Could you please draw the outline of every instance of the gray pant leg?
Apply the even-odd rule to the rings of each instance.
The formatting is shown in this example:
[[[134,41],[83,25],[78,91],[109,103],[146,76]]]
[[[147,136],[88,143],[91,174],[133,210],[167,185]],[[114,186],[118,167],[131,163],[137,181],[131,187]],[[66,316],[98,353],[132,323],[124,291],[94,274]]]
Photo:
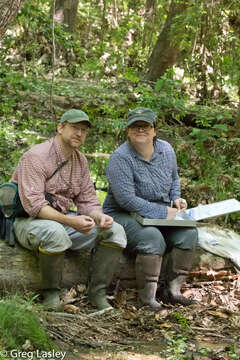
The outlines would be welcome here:
[[[168,251],[169,250],[170,250],[174,247],[184,250],[194,250],[197,244],[198,233],[197,232],[196,228],[178,227],[165,227],[161,230],[166,241]]]
[[[71,250],[79,250],[83,248],[89,247],[90,248],[94,247],[98,243],[106,244],[111,244],[115,247],[124,248],[126,247],[127,241],[125,233],[123,227],[115,221],[110,229],[103,230],[96,226],[87,234],[83,234],[76,231],[70,227],[65,227],[67,233],[72,242]]]
[[[62,252],[71,247],[72,243],[63,225],[57,222],[49,220],[35,219],[30,217],[28,218],[16,218],[14,224],[14,228],[17,239],[20,244],[24,247],[30,250],[38,251],[39,247],[44,251],[51,253],[55,253]]]
[[[122,212],[120,213],[112,213],[109,215],[113,216],[114,220],[123,226],[127,236],[127,246],[126,251],[130,253],[155,254],[163,255],[166,249],[165,241],[159,229],[155,227],[149,226],[143,226],[140,224],[132,217],[127,213]]]
[[[52,253],[62,252],[68,249],[77,250],[88,247],[90,248],[94,246],[97,241],[101,241],[104,243],[113,243],[118,247],[125,248],[126,244],[126,235],[121,225],[114,223],[110,229],[102,230],[95,227],[87,234],[85,234],[78,232],[72,228],[61,224],[55,221],[38,219],[35,219],[31,218],[17,218],[14,224],[14,228],[17,239],[20,244],[27,249],[36,251],[40,248],[44,251]]]

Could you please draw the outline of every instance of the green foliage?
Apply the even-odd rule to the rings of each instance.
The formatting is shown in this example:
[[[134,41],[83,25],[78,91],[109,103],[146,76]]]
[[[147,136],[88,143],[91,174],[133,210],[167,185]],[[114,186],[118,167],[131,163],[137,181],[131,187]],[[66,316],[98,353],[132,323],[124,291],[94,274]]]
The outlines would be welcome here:
[[[239,352],[237,348],[238,344],[234,344],[236,345],[232,345],[230,348],[229,353],[230,359],[234,360],[235,358],[236,360],[239,359]]]
[[[42,326],[37,319],[33,312],[29,310],[30,304],[29,302],[23,302],[19,297],[13,297],[8,299],[2,299],[0,302],[0,332],[1,344],[2,348],[7,350],[14,349],[19,349],[28,339],[34,348],[34,349],[45,350],[49,350],[53,348],[53,344],[51,342]]]
[[[188,329],[189,327],[189,321],[185,316],[178,312],[173,312],[172,315],[175,316],[176,319],[183,329]]]
[[[232,110],[227,107],[219,106],[195,105],[193,106],[189,106],[188,111],[193,113],[193,119],[196,125],[200,127],[204,127],[208,128],[212,126],[215,123],[214,128],[221,130],[221,125],[222,124],[215,124],[217,123],[225,122],[228,123],[232,120]],[[223,131],[225,129],[223,128],[222,128]]]
[[[204,356],[208,356],[210,354],[210,350],[203,348],[201,348],[198,350],[200,354]]]
[[[186,114],[186,108],[185,103],[187,96],[183,93],[182,88],[182,83],[178,80],[172,78],[172,72],[168,72],[167,74],[162,76],[156,83],[156,84],[153,90],[150,86],[143,85],[139,85],[135,90],[139,95],[138,101],[144,106],[149,107],[155,110],[159,115],[163,119],[171,117],[173,119],[177,121],[181,120]]]
[[[212,138],[225,138],[223,134],[227,134],[225,133],[229,130],[228,129],[227,125],[221,124],[216,124],[209,128],[205,129],[193,128],[192,133],[191,131],[190,136],[194,137],[199,148],[202,148],[204,142],[207,141]]]
[[[177,139],[176,144],[177,153],[180,172],[184,177],[189,176],[193,182],[199,185],[203,184],[213,191],[209,195],[209,202],[218,201],[233,197],[239,197],[238,186],[238,176],[239,170],[233,159],[236,158],[239,148],[238,142],[233,141],[229,142],[228,137],[228,127],[223,124],[217,124],[207,129],[192,128],[194,129],[188,134],[187,143],[181,138]]]
[[[165,354],[167,359],[170,360],[187,360],[188,358],[189,357],[185,355],[185,353],[187,349],[186,337],[180,334],[178,334],[169,340],[168,343],[167,349]]]
[[[169,69],[156,83],[150,83],[143,80],[147,68],[146,64],[166,18],[169,2],[164,1],[151,10],[151,16],[147,16],[145,2],[117,2],[92,3],[88,0],[84,0],[79,4],[76,34],[68,34],[65,27],[55,23],[56,54],[55,81],[53,85],[53,96],[63,100],[54,104],[57,119],[66,108],[71,106],[81,108],[88,113],[93,122],[94,126],[81,150],[86,153],[102,153],[109,154],[125,140],[124,122],[128,110],[139,105],[151,107],[158,114],[161,131],[177,150],[180,176],[186,178],[190,186],[204,186],[210,189],[208,196],[204,195],[203,201],[220,200],[231,197],[240,198],[240,168],[237,161],[240,148],[238,133],[234,133],[232,126],[237,125],[238,117],[235,107],[238,100],[236,86],[239,82],[239,38],[234,21],[239,13],[239,7],[235,0],[225,9],[226,4],[220,2],[213,7],[205,0],[191,2],[183,14],[174,18],[171,28],[172,44],[180,47],[181,55],[174,67]],[[53,135],[56,125],[56,120],[50,109],[50,92],[52,84],[52,22],[48,0],[32,0],[25,3],[14,24],[1,43],[0,65],[0,182],[9,179],[22,153],[31,146]],[[100,156],[92,156],[89,160],[92,177],[99,187],[107,186],[105,171],[107,158]],[[237,223],[238,219],[237,214],[229,216],[231,221]],[[103,202],[105,193],[99,192],[99,196]],[[201,201],[201,195],[192,201]]]
[[[238,128],[239,116],[236,110],[239,100],[240,61],[239,2],[235,0],[228,2],[191,1],[183,14],[174,18],[169,35],[173,46],[179,46],[180,54],[174,67],[169,69],[155,84],[144,81],[147,70],[147,62],[165,22],[170,1],[164,0],[157,3],[150,16],[146,16],[146,1],[96,2],[84,0],[79,3],[76,34],[69,34],[64,26],[55,23],[56,56],[55,79],[52,92],[63,101],[54,104],[57,118],[69,106],[81,108],[88,113],[94,125],[81,152],[96,154],[88,157],[92,178],[97,187],[107,187],[105,169],[108,159],[95,153],[109,154],[125,140],[124,120],[129,109],[139,105],[150,107],[158,114],[161,132],[176,150],[183,191],[190,206],[234,197],[240,200],[240,167],[239,163],[240,141]],[[9,179],[21,155],[31,146],[54,134],[56,122],[50,110],[49,97],[52,84],[52,23],[49,0],[26,0],[15,22],[0,44],[0,183]],[[46,349],[52,346],[29,308],[29,302],[23,303],[17,299],[0,300],[0,337],[5,347],[20,347],[28,338],[35,347]],[[188,359],[186,337],[179,334],[168,341],[167,359],[178,360]],[[176,311],[173,315],[184,335],[189,327],[189,320]],[[240,213],[229,215],[228,224],[240,232]],[[238,356],[233,346],[228,353],[233,360]],[[106,193],[98,190],[99,200],[103,203]],[[206,349],[199,349],[200,355],[207,356],[211,352]]]

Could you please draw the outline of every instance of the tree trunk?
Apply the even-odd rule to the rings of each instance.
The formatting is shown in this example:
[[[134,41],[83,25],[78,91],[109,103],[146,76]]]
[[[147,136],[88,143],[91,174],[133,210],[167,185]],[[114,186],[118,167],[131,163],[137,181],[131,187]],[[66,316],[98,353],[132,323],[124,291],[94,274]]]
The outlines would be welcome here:
[[[21,290],[25,289],[39,291],[40,289],[40,276],[37,258],[33,253],[17,245],[13,248],[9,246],[2,240],[0,240],[0,289],[11,291]],[[87,284],[90,254],[89,250],[85,249],[78,252],[70,251],[66,252],[64,264],[64,269],[62,283],[62,288],[71,288],[74,284]],[[218,271],[224,269],[235,269],[230,260],[212,254],[197,246],[193,267],[193,274],[200,271],[206,273],[210,270]],[[135,261],[134,257],[130,259],[124,256],[122,256],[113,281],[114,284],[119,283],[121,288],[132,288],[136,287],[135,270]],[[194,277],[190,274],[190,279]]]
[[[148,62],[148,67],[149,69],[147,78],[152,81],[155,81],[163,75],[167,69],[171,67],[176,63],[178,56],[180,52],[178,44],[173,44],[170,37],[171,33],[171,28],[174,22],[175,16],[182,14],[185,10],[187,6],[187,0],[180,2],[176,2],[176,0],[172,0],[169,9],[167,18],[162,31],[158,38],[157,42],[155,46]]]
[[[153,30],[154,28],[155,19],[156,13],[155,15],[157,3],[156,5],[156,0],[146,0],[146,5],[144,26],[144,30],[142,44],[143,48],[150,45],[152,41]]]
[[[21,7],[25,0],[0,0],[0,40],[2,39],[10,23],[16,16]]]
[[[15,291],[17,289],[39,290],[41,288],[40,281],[40,275],[37,257],[32,252],[22,248],[22,247],[17,244],[13,247],[8,246],[4,241],[0,239],[0,289],[11,291]],[[62,282],[62,286],[69,289],[72,285],[80,283],[86,283],[88,276],[88,264],[90,256],[90,252],[86,249],[79,252],[76,251],[66,252],[64,264],[64,272]]]
[[[71,33],[75,31],[76,20],[77,16],[77,12],[79,1],[80,0],[56,0],[55,11],[54,20],[62,24],[67,25],[67,31]]]

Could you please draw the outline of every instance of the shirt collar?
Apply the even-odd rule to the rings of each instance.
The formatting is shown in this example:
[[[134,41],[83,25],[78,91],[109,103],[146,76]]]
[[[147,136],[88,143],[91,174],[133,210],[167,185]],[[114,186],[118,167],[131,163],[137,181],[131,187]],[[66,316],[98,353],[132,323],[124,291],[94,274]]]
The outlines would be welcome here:
[[[158,139],[156,139],[154,146],[154,154],[159,154],[163,153],[162,144],[162,142]]]
[[[162,150],[162,146],[161,141],[160,141],[157,139],[154,145],[154,152],[150,161],[154,159],[155,159],[156,155],[157,156],[163,152]],[[131,144],[129,140],[127,140],[127,145],[130,153],[133,157],[138,158],[142,160],[146,161],[136,150]]]
[[[62,163],[62,162],[66,160],[61,146],[59,141],[58,140],[57,136],[55,136],[55,138],[53,140],[54,149],[56,153],[57,159],[57,163],[58,165]]]

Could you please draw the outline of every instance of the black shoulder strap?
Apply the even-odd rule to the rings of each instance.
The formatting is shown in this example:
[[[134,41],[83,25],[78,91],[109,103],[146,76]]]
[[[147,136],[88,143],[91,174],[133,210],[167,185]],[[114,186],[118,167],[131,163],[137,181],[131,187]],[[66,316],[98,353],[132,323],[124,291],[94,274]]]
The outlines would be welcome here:
[[[67,164],[68,160],[66,160],[62,162],[55,170],[50,176],[50,177],[47,178],[47,180],[50,180],[63,166]]]

